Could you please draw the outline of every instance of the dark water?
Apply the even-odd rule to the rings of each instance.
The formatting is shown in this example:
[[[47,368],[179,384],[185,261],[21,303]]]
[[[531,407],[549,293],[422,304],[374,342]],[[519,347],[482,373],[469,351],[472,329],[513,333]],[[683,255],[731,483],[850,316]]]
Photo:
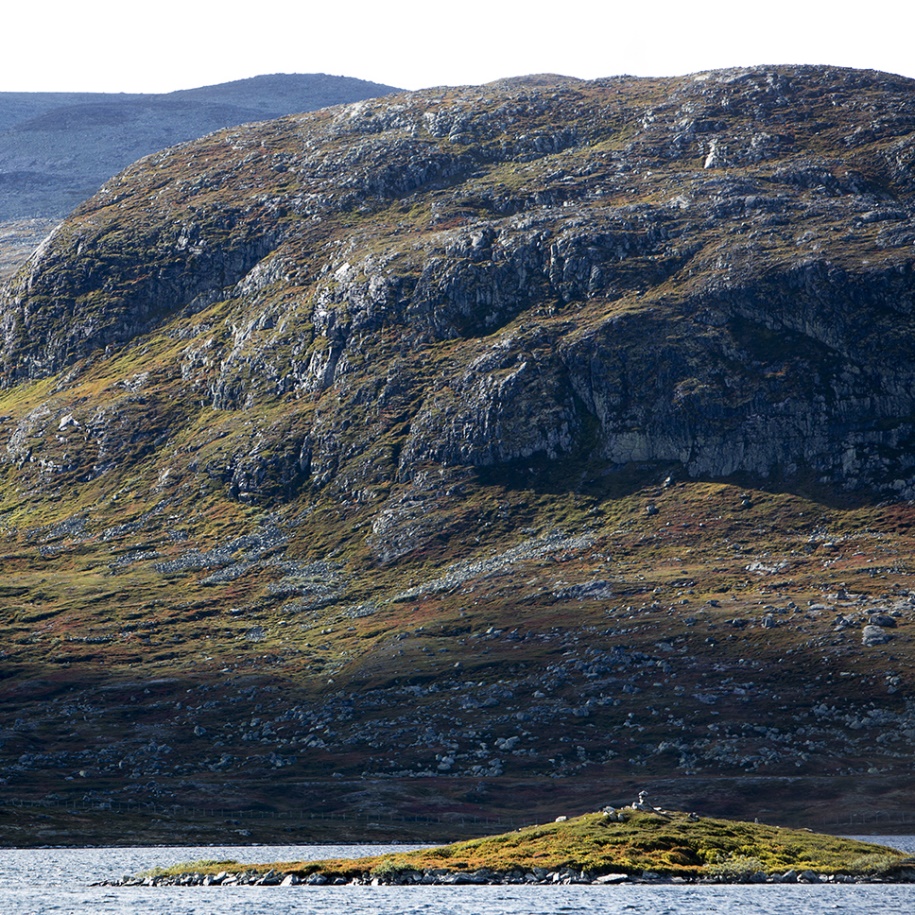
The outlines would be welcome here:
[[[63,849],[0,850],[0,915],[66,915],[97,912],[103,915],[421,915],[622,915],[627,912],[651,915],[813,915],[832,912],[853,915],[914,915],[915,885],[610,886],[304,887],[117,888],[91,887],[92,882],[124,876],[156,866],[206,859],[233,859],[242,862],[288,861],[376,853],[390,849],[384,847],[298,846]],[[915,853],[915,837],[888,837],[879,841]]]

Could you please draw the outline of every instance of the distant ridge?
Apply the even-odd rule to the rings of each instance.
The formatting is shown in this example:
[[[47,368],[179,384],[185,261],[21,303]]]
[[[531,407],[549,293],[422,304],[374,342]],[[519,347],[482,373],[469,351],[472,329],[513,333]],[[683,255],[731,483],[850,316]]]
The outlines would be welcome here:
[[[48,220],[57,220],[91,195],[110,177],[142,156],[223,128],[388,94],[396,88],[359,79],[323,74],[274,74],[163,94],[80,93],[76,92],[0,93],[0,276],[21,260],[21,250],[30,248],[43,236]]]

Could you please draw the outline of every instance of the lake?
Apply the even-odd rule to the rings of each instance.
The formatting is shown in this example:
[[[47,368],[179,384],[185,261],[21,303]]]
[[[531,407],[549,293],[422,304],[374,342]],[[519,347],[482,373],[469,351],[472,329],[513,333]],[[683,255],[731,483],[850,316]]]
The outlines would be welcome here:
[[[61,849],[0,849],[0,914],[14,915],[74,915],[78,913],[113,915],[336,915],[530,915],[614,915],[633,912],[642,915],[816,915],[828,912],[875,915],[911,915],[915,910],[915,885],[606,886],[298,887],[125,888],[91,887],[92,882],[123,877],[152,867],[205,859],[231,859],[247,863],[375,854],[395,849],[382,846],[212,846],[204,847]],[[915,837],[864,838],[915,853]]]

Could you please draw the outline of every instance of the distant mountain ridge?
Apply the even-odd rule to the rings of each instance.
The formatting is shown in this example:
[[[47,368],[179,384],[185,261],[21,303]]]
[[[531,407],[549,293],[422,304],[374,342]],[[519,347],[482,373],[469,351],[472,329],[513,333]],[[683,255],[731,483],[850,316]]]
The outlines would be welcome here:
[[[60,218],[95,192],[107,179],[137,159],[161,149],[227,127],[364,99],[396,91],[393,87],[354,78],[319,74],[274,74],[163,94],[130,94],[61,92],[39,93],[0,93],[0,231],[0,270],[0,275],[22,257],[23,251],[42,236],[52,221]]]

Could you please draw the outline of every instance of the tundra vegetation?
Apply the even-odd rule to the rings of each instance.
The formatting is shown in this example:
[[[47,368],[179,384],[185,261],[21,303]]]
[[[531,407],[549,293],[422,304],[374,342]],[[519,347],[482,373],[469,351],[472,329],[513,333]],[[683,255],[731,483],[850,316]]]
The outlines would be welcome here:
[[[0,547],[2,834],[5,841],[50,843],[127,834],[143,839],[308,837],[473,835],[479,816],[503,822],[591,806],[596,783],[624,795],[648,786],[674,806],[714,814],[838,828],[853,814],[910,809],[913,748],[913,524],[915,90],[903,77],[828,68],[780,67],[662,79],[577,80],[547,77],[397,95],[216,133],[145,158],[111,180],[54,232],[0,293]]]
[[[235,882],[306,883],[317,885],[355,881],[365,883],[617,883],[629,878],[653,881],[660,878],[722,882],[842,882],[915,879],[913,860],[893,848],[822,834],[730,820],[713,819],[682,813],[626,810],[601,812],[515,830],[509,833],[433,848],[360,858],[241,866],[237,862],[215,861],[155,870],[127,882],[184,883],[200,884],[218,875],[220,884],[232,873]]]

